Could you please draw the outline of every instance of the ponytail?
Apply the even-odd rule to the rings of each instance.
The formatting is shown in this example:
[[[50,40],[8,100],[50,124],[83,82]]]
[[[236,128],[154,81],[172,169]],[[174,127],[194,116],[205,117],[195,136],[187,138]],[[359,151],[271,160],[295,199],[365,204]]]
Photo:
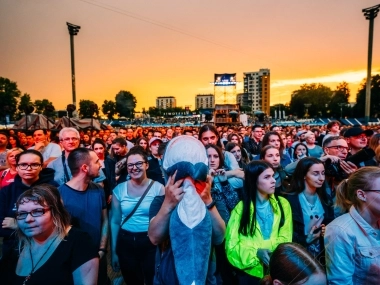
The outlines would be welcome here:
[[[336,202],[334,206],[335,208],[339,208],[343,212],[348,212],[350,208],[353,204],[349,196],[348,183],[348,179],[344,179],[337,187],[336,190]]]

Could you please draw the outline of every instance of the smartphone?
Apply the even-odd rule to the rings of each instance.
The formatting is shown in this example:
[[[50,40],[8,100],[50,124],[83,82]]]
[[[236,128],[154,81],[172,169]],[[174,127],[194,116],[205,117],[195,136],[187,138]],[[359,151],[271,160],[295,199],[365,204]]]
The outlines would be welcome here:
[[[314,230],[313,233],[314,234],[316,234],[321,231],[322,227],[323,226],[320,226]]]

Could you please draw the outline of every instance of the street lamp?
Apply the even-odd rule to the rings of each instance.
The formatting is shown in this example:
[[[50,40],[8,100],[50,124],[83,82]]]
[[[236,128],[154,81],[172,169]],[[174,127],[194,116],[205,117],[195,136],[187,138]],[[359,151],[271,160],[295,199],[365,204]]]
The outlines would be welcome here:
[[[81,27],[67,22],[67,24],[70,36],[70,41],[71,57],[71,61],[72,81],[72,92],[73,104],[76,108],[76,99],[75,80],[75,70],[74,51],[74,36],[78,34],[79,30]]]
[[[342,115],[342,107],[346,105],[346,103],[338,103],[338,104],[340,107],[341,114],[340,118],[344,117]]]
[[[369,20],[369,30],[368,51],[367,72],[366,90],[365,111],[365,122],[367,125],[369,121],[370,111],[370,106],[371,84],[371,74],[372,56],[373,38],[374,20],[376,17],[380,9],[380,4],[378,4],[378,5],[363,9],[362,12],[363,12],[366,19],[367,20]]]
[[[308,112],[308,108],[313,104],[307,103],[305,104],[304,105],[306,109],[305,116],[306,118],[309,117]]]

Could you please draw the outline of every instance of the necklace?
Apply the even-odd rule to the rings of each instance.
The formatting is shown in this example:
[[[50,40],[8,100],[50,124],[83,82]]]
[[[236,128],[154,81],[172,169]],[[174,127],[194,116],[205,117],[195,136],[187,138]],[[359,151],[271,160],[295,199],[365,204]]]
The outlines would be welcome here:
[[[49,250],[53,244],[54,242],[58,237],[58,234],[52,241],[45,252],[43,254],[37,262],[36,265],[34,265],[33,258],[31,251],[31,247],[29,247],[29,251],[32,263],[32,269],[28,276],[26,276],[25,281],[24,279],[23,285],[25,285],[28,280],[30,280],[30,279],[32,275],[35,271],[36,268],[40,262]]]

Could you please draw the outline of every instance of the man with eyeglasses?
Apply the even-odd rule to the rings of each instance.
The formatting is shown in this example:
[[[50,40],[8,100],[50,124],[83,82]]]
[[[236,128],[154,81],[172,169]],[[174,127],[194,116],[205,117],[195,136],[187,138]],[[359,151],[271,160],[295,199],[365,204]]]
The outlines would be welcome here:
[[[67,158],[71,152],[79,147],[80,140],[80,136],[78,131],[74,128],[70,127],[64,127],[59,133],[59,138],[61,145],[64,149],[60,156],[48,164],[46,168],[51,168],[55,170],[54,179],[58,185],[62,185],[71,179],[72,175],[67,163]],[[94,179],[94,182],[102,184],[102,183],[106,178],[102,170],[100,176]]]
[[[57,144],[49,142],[47,136],[47,130],[39,129],[34,131],[33,137],[36,144],[29,149],[34,149],[42,153],[44,159],[44,163],[43,167],[45,168],[49,163],[57,158],[61,155],[61,148]]]
[[[248,140],[248,141],[243,142],[243,147],[248,151],[251,156],[251,157],[255,156],[259,154],[261,150],[261,141],[263,136],[263,132],[262,127],[258,125],[254,125],[252,128],[251,132],[251,136]]]
[[[72,178],[67,182],[58,188],[64,205],[66,209],[69,213],[71,218],[71,224],[75,227],[80,229],[86,232],[90,235],[95,246],[99,247],[99,257],[100,255],[99,267],[98,284],[108,284],[106,254],[107,250],[108,228],[108,220],[107,207],[104,190],[101,186],[91,181],[99,176],[101,167],[97,154],[93,151],[86,148],[77,148],[68,154],[67,162],[72,174]]]

